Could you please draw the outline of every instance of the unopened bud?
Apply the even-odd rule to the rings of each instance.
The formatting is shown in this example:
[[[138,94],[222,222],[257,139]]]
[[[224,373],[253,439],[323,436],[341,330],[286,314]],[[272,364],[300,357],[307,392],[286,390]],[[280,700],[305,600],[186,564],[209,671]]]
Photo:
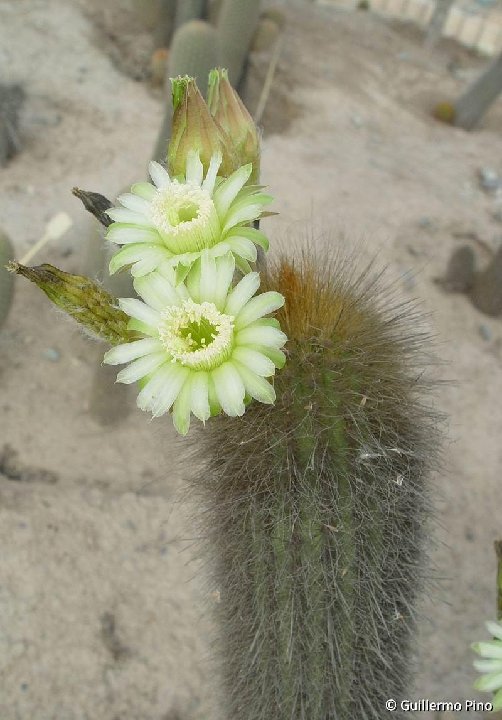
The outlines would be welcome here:
[[[32,267],[28,267],[12,261],[7,268],[11,271],[23,276],[36,284],[49,298],[52,302],[63,310],[93,334],[107,341],[112,345],[129,342],[137,337],[135,333],[128,329],[130,317],[117,306],[117,300],[109,293],[86,277],[67,273],[55,267],[48,264]]]
[[[222,163],[218,174],[227,177],[239,166],[235,151],[224,132],[213,118],[198,88],[194,78],[186,76],[171,79],[173,104],[174,109],[171,136],[168,148],[168,169],[171,176],[176,177],[185,174],[187,158],[190,151],[197,151],[206,173],[212,157],[216,154],[222,154]]]
[[[208,96],[208,105],[211,114],[224,131],[228,138],[230,138],[237,156],[239,165],[245,165],[252,162],[253,168],[249,183],[257,183],[259,178],[260,144],[258,131],[253,120],[241,99],[228,80],[228,74],[226,69],[214,69],[209,73]]]

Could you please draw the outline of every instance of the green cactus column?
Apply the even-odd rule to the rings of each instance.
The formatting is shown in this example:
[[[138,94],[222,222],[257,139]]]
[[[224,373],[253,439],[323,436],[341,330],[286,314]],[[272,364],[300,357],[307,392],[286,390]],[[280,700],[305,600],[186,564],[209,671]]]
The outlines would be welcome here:
[[[177,29],[187,22],[192,20],[199,19],[203,16],[206,4],[204,0],[178,0],[175,15],[175,29]]]
[[[215,419],[196,437],[193,451],[202,470],[192,485],[204,510],[201,530],[212,562],[214,587],[219,591],[219,653],[224,686],[221,717],[230,720],[350,720],[388,718],[385,700],[402,696],[407,686],[415,594],[423,585],[423,552],[428,503],[426,476],[436,453],[436,419],[422,403],[428,386],[423,374],[423,335],[414,309],[394,303],[391,294],[381,291],[371,269],[357,277],[346,262],[304,258],[299,262],[282,261],[268,269],[265,285],[283,293],[287,302],[277,317],[288,336],[286,367],[275,377],[277,401],[273,408],[251,403],[243,417]]]
[[[230,83],[237,88],[241,80],[245,63],[258,22],[260,14],[260,0],[224,0],[218,16],[217,25],[221,54],[221,65],[228,69]]]

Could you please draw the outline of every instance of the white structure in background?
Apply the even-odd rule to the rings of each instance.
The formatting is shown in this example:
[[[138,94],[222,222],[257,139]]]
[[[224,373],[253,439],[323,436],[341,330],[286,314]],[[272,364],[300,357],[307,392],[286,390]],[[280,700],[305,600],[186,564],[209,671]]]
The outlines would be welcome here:
[[[461,43],[489,56],[498,55],[502,50],[502,7],[500,3],[490,2],[466,3],[457,3],[451,8],[442,34],[447,37],[453,37]],[[431,19],[435,5],[434,0],[369,0],[371,10],[385,16],[414,22],[425,28]],[[359,0],[316,0],[320,4],[331,4],[348,9],[356,9]]]

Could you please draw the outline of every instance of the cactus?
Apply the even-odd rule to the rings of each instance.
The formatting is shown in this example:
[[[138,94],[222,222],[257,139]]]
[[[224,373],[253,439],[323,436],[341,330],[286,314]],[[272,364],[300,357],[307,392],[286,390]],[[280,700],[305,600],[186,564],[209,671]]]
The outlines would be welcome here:
[[[175,30],[179,29],[184,24],[193,20],[202,18],[204,14],[205,6],[204,0],[178,0],[175,15]]]
[[[0,329],[7,318],[12,300],[14,281],[14,276],[6,270],[5,265],[10,261],[14,259],[14,252],[12,244],[8,236],[0,229]]]
[[[158,21],[154,30],[155,44],[156,48],[168,47],[175,23],[176,4],[176,0],[157,0],[160,4],[158,12]],[[145,5],[144,1],[141,5]]]
[[[389,293],[381,293],[371,267],[356,277],[346,262],[304,256],[301,262],[280,261],[266,271],[265,284],[284,294],[287,303],[277,316],[289,339],[287,365],[275,379],[277,402],[272,408],[251,404],[243,417],[215,419],[196,437],[192,458],[202,469],[191,485],[202,507],[201,531],[212,555],[213,578],[221,600],[216,608],[221,625],[220,652],[226,706],[219,717],[243,720],[342,720],[386,718],[385,699],[401,696],[406,686],[415,597],[423,581],[424,523],[430,509],[425,476],[435,456],[437,431],[435,416],[421,402],[429,386],[420,369],[425,335],[416,329],[419,316],[412,308],[394,303]]]
[[[258,22],[260,14],[260,0],[224,0],[218,19],[218,31],[221,53],[221,65],[228,69],[230,83],[237,88],[242,77],[245,63]]]
[[[131,5],[139,25],[147,31],[153,33],[154,37],[155,48],[164,47],[168,47],[171,35],[173,31],[177,4],[177,0],[132,0]]]
[[[194,20],[184,24],[175,34],[170,52],[169,63],[169,77],[175,77],[181,75],[187,75],[196,78],[201,95],[206,96],[209,71],[219,64],[219,56],[217,44],[217,32],[207,21]]]
[[[209,71],[219,64],[218,42],[216,30],[208,23],[197,19],[184,24],[175,34],[169,56],[168,77],[173,77],[189,75],[196,78],[199,89],[204,96],[207,92],[207,87]],[[173,109],[170,92],[167,99],[165,114],[153,154],[153,159],[163,163],[166,159],[167,145],[171,131],[171,125]]]
[[[223,0],[210,0],[207,14],[208,16],[208,21],[212,24],[216,26],[217,24],[223,2]]]

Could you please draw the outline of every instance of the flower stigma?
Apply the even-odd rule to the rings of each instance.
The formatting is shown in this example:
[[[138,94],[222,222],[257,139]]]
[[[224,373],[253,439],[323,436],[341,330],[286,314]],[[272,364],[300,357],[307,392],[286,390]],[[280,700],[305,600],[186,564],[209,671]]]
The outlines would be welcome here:
[[[205,370],[210,370],[221,364],[230,357],[233,346],[233,324],[234,318],[219,312],[214,304],[210,302],[196,303],[190,299],[183,301],[182,306],[171,306],[161,312],[161,322],[159,326],[159,337],[166,351],[170,354],[174,361],[192,369]]]

